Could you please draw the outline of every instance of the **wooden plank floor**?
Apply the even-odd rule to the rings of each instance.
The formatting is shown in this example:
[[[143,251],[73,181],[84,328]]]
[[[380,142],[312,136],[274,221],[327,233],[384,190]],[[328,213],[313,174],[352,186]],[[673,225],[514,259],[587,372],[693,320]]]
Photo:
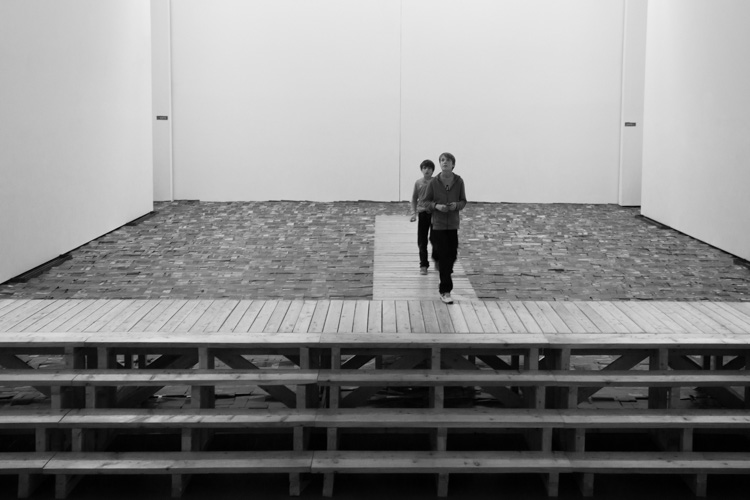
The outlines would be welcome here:
[[[437,300],[439,296],[438,288],[439,278],[432,262],[428,275],[420,275],[417,241],[417,222],[411,223],[407,216],[390,216],[382,215],[376,217],[375,232],[373,291],[373,300]],[[453,275],[454,287],[452,294],[455,301],[478,299],[477,296],[462,267],[460,259],[455,263]]]
[[[207,332],[343,332],[430,333],[445,332],[468,333],[597,333],[620,334],[655,333],[690,333],[714,338],[750,334],[750,303],[726,302],[580,302],[496,301],[464,300],[449,306],[435,300],[232,300],[123,300],[0,300],[0,332]]]

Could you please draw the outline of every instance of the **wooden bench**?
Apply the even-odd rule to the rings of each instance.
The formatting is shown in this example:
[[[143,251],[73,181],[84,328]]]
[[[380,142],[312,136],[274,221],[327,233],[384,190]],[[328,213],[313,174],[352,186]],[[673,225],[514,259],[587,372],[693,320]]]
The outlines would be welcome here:
[[[36,488],[39,482],[39,478],[42,473],[45,466],[54,455],[50,452],[42,453],[40,452],[22,453],[0,453],[0,474],[5,474],[18,475],[18,483],[17,494],[18,498],[28,498]]]
[[[117,394],[112,391],[119,387],[137,390],[150,387],[152,393],[164,386],[191,386],[192,404],[198,407],[209,407],[213,405],[214,391],[215,386],[258,386],[264,389],[289,386],[305,387],[317,383],[318,370],[240,370],[218,369],[156,370],[149,369],[137,370],[72,370],[0,370],[0,386],[19,387],[27,386],[51,387],[52,408],[114,406],[128,406],[141,400],[124,396],[117,402]],[[304,405],[316,395],[312,391],[298,390],[296,395],[290,391],[284,402],[289,406]]]
[[[503,370],[336,370],[320,371],[319,385],[331,388],[331,408],[338,409],[341,388],[347,386],[364,387],[409,386],[434,388],[429,400],[434,413],[420,412],[404,420],[411,426],[421,426],[430,422],[435,430],[433,450],[444,453],[447,449],[447,428],[459,427],[461,422],[442,419],[461,415],[444,408],[443,391],[446,386],[505,386],[541,388],[564,388],[567,392],[565,406],[574,408],[578,405],[577,390],[581,387],[616,386],[629,387],[678,387],[750,385],[750,372],[742,371],[723,372],[654,370],[648,371],[593,371],[545,370],[525,371]],[[552,429],[574,429],[568,433],[566,448],[572,451],[585,451],[585,431],[596,426],[597,422],[590,423],[586,415],[575,413],[565,415],[569,420],[561,420],[565,414],[552,414],[542,411],[544,396],[536,395],[533,402],[534,412],[523,412],[514,416],[523,416],[514,425],[538,430],[530,438],[532,449],[547,453],[552,450]],[[692,446],[692,425],[687,423],[681,427],[674,416],[663,415],[652,428],[673,425],[681,429],[680,446],[681,451],[689,451]],[[348,425],[355,426],[359,415],[352,413],[348,422],[336,413],[330,420],[327,443],[329,451],[338,450],[338,428]],[[548,470],[543,476],[549,496],[556,496],[559,482],[559,470]],[[473,414],[471,426],[495,426],[495,414]],[[631,417],[613,419],[610,415],[609,420],[599,417],[598,426],[637,425]],[[448,473],[438,471],[438,496],[447,496]],[[327,470],[324,474],[324,496],[332,496],[334,473]],[[585,495],[590,495],[593,488],[593,475],[584,473],[580,486]],[[397,428],[399,424],[380,414],[379,419],[370,421],[373,426],[391,424]],[[692,486],[700,494],[705,494],[705,478],[698,477]],[[747,420],[740,418],[739,426],[747,426]],[[649,428],[649,421],[645,421],[644,427]]]
[[[236,474],[279,473],[300,474],[310,472],[314,452],[293,451],[233,452],[202,452],[154,452],[92,453],[60,452],[43,455],[43,459],[36,458],[38,454],[29,454],[26,460],[22,457],[5,457],[0,453],[0,466],[14,467],[16,472],[28,472],[56,476],[55,495],[57,499],[65,499],[81,476],[96,474],[169,474],[173,477],[172,496],[181,496],[184,483],[183,475],[202,474]],[[27,497],[19,486],[19,497],[23,498]]]
[[[441,475],[456,473],[537,473],[556,475],[562,473],[581,472],[592,475],[597,474],[685,474],[704,476],[702,480],[703,490],[696,490],[697,496],[705,496],[705,475],[710,474],[750,474],[750,456],[746,453],[689,453],[641,452],[637,453],[619,452],[590,452],[580,453],[558,452],[508,451],[487,452],[417,451],[370,451],[366,453],[355,451],[333,451],[329,452],[315,452],[311,471],[324,474],[343,473],[437,473]],[[447,492],[439,492],[439,496],[445,496]]]
[[[26,422],[12,412],[0,413],[0,426],[37,432],[37,451],[25,458],[29,464],[49,451],[41,434],[52,428],[71,433],[71,451],[56,452],[57,468],[43,467],[44,474],[57,474],[57,495],[66,496],[79,476],[106,470],[106,461],[114,458],[113,473],[129,473],[125,466],[133,465],[132,473],[171,473],[173,495],[179,496],[203,456],[210,462],[201,471],[221,472],[220,461],[204,450],[206,430],[292,428],[295,449],[284,452],[286,459],[313,454],[307,469],[296,469],[290,461],[279,465],[278,471],[290,473],[290,494],[300,494],[300,473],[312,471],[324,473],[324,494],[332,495],[334,472],[352,472],[363,466],[363,472],[382,472],[398,466],[394,460],[413,463],[414,470],[438,473],[438,494],[447,494],[449,472],[522,472],[527,465],[543,475],[549,495],[556,495],[559,473],[583,473],[582,488],[587,496],[593,491],[593,476],[610,466],[587,461],[586,433],[598,429],[673,430],[679,434],[678,456],[686,459],[678,474],[693,474],[695,492],[705,494],[705,477],[730,455],[691,452],[693,429],[747,431],[748,415],[734,413],[661,411],[657,404],[647,411],[591,412],[576,409],[579,400],[601,387],[647,387],[664,401],[663,392],[673,387],[703,387],[721,389],[737,386],[750,387],[747,335],[632,334],[415,334],[411,333],[283,334],[107,333],[40,333],[31,335],[11,332],[0,337],[0,348],[15,353],[53,350],[65,354],[67,370],[15,369],[18,359],[1,358],[0,385],[52,387],[54,408],[71,408],[31,415]],[[86,433],[123,429],[173,432],[179,428],[182,450],[178,458],[159,453],[156,461],[138,465],[141,458],[151,462],[155,454],[111,454],[86,443]],[[432,451],[390,452],[338,451],[339,429],[426,429],[434,435]],[[341,387],[374,388],[392,386],[430,387],[429,409],[339,409]],[[298,408],[271,412],[214,410],[211,389],[217,385],[279,388],[296,385],[304,390],[285,395],[285,402]],[[166,385],[192,386],[193,408],[183,411],[99,408],[112,405],[111,392],[147,388],[152,392]],[[507,452],[447,452],[447,432],[483,430],[514,429],[528,434],[530,450]],[[481,410],[443,409],[445,386],[479,386],[513,404],[524,404],[532,408]],[[570,356],[602,353],[622,355],[604,371],[571,371]],[[301,366],[300,370],[260,370],[241,354],[262,353],[282,354]],[[385,370],[356,370],[381,354],[398,354],[393,366]],[[306,439],[312,429],[326,430],[328,450],[310,452]],[[715,363],[704,370],[685,356],[705,354],[734,357],[727,363]],[[127,369],[129,356],[164,355],[147,369]],[[598,457],[613,465],[619,460],[633,462],[629,469],[638,473],[636,455],[612,452]],[[19,491],[29,491],[40,468],[19,469]],[[657,470],[671,472],[668,454],[646,456]],[[318,385],[329,390],[328,409],[317,408]],[[740,454],[729,469],[743,471],[747,460]],[[650,370],[629,370],[648,358]],[[83,395],[75,401],[62,401],[67,392]],[[214,360],[223,361],[231,370],[215,369]],[[556,433],[564,437],[554,450],[553,437]],[[475,357],[491,369],[482,369],[468,356]],[[242,473],[241,464],[224,465]],[[545,389],[557,397],[546,401]],[[516,387],[525,397],[517,398]]]
[[[60,409],[70,406],[86,406],[97,409],[103,402],[110,405],[114,400],[115,393],[101,394],[100,388],[111,390],[117,387],[160,387],[172,385],[186,385],[192,387],[192,405],[196,408],[213,406],[212,393],[206,394],[202,390],[207,387],[212,390],[218,385],[240,386],[251,385],[270,387],[297,385],[296,404],[297,408],[305,408],[312,396],[317,398],[315,391],[307,391],[305,387],[317,383],[317,370],[143,370],[0,370],[0,386],[52,386],[52,408]],[[59,428],[71,428],[71,445],[74,451],[83,452],[88,448],[101,449],[110,438],[105,435],[99,437],[91,446],[91,431],[97,419],[102,427],[116,428],[129,425],[124,421],[141,421],[140,425],[157,425],[158,420],[164,423],[165,415],[137,416],[128,413],[112,414],[103,409],[90,413],[68,413],[53,425]],[[170,424],[181,429],[181,446],[183,451],[199,452],[204,449],[210,436],[206,431],[206,427],[218,426],[220,421],[228,422],[232,418],[215,418],[210,426],[199,425],[201,419],[212,419],[194,414],[190,418],[185,413],[176,419],[181,423]],[[292,424],[280,418],[235,418],[235,425],[241,427]],[[293,432],[293,452],[303,452],[306,447],[306,428],[301,425],[289,425]],[[56,489],[67,495],[79,478],[66,473],[58,477]],[[46,428],[35,419],[36,447],[38,451],[48,449]],[[174,473],[172,479],[174,496],[179,496],[187,485],[190,476]],[[19,493],[33,490],[33,475],[24,473],[19,476]],[[299,495],[301,491],[299,472],[290,472],[290,494]],[[71,393],[81,389],[85,391],[85,395]],[[186,423],[192,418],[194,425]],[[107,419],[106,423],[102,422],[103,417]]]

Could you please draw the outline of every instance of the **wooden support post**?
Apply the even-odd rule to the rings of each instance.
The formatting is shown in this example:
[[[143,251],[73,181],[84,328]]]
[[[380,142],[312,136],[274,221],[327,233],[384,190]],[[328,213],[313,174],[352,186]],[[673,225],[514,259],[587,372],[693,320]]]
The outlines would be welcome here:
[[[85,430],[82,428],[72,428],[71,431],[71,452],[81,452],[85,451]]]
[[[698,497],[705,497],[707,493],[707,473],[696,473],[694,474],[682,475],[682,478],[697,498]],[[693,442],[694,428],[684,428],[679,430],[679,451],[684,452],[689,452],[693,451]]]
[[[750,410],[750,386],[746,386],[744,390],[744,407]],[[750,372],[750,355],[746,355],[744,358],[745,364],[745,370]]]
[[[586,452],[586,428],[577,428],[567,431],[568,435],[567,449],[573,452]],[[594,473],[580,473],[575,476],[582,496],[587,497],[593,497],[594,481]]]
[[[699,498],[703,498],[707,496],[707,473],[697,473],[688,476],[684,476],[684,479],[688,486],[692,491],[695,496]]]
[[[86,400],[86,408],[112,408],[116,406],[116,402],[117,388],[113,386],[111,387],[101,387],[94,386],[85,388]],[[97,348],[95,357],[97,362],[95,368],[103,370],[117,368],[116,356],[110,347]]]
[[[679,449],[683,452],[689,452],[693,451],[693,428],[685,428],[680,430]]]
[[[324,473],[323,497],[333,497],[334,481],[335,477],[333,472]],[[336,410],[339,408],[340,398],[340,386],[330,386],[328,405],[330,409]],[[327,429],[327,451],[334,451],[338,449],[338,430],[334,427]],[[331,348],[331,368],[338,371],[341,367],[341,350],[337,347]]]
[[[439,409],[444,407],[445,397],[445,388],[442,386],[435,386],[430,388],[429,392],[430,396],[430,407]],[[432,370],[440,370],[442,365],[442,352],[440,348],[434,348],[431,350],[430,365]]]
[[[185,452],[204,450],[211,438],[211,435],[209,431],[198,429],[184,428],[181,433],[181,449]],[[201,408],[214,408],[215,404],[215,387],[211,386],[191,386],[191,407],[196,409]],[[184,493],[191,479],[191,475],[187,474],[171,474],[171,494],[172,498],[180,498]],[[214,354],[210,348],[202,347],[198,349],[198,365],[199,369],[208,370],[215,368],[215,359]],[[143,364],[139,359],[138,368],[140,369],[145,368],[145,355]]]
[[[669,400],[670,388],[652,387],[648,387],[648,405],[650,409],[665,409],[669,407],[670,398]],[[667,349],[657,349],[652,351],[649,362],[649,366],[651,370],[667,370],[669,367],[669,358]]]
[[[18,482],[17,497],[21,499],[29,498],[39,486],[43,480],[43,476],[41,474],[21,473],[18,477]]]
[[[512,355],[510,359],[510,364],[512,368],[512,369],[516,370],[520,368],[520,356],[518,355]]]
[[[18,487],[17,494],[18,498],[29,498],[34,492],[42,481],[44,477],[40,474],[22,473],[18,477]],[[49,451],[50,442],[49,437],[49,433],[45,427],[37,427],[35,430],[35,451],[40,452]]]
[[[439,427],[432,431],[433,437],[433,450],[439,452],[445,452],[447,449],[447,428],[443,427]],[[437,410],[444,408],[445,402],[445,387],[441,386],[430,387],[430,407]],[[449,473],[437,473],[437,497],[447,497],[448,493],[449,477]],[[436,347],[431,349],[430,358],[430,366],[432,370],[440,370],[442,366],[442,350]],[[473,366],[475,366],[475,360],[467,360]]]
[[[80,475],[58,474],[55,477],[55,500],[63,500],[67,498],[77,483],[84,477]]]
[[[195,451],[200,448],[200,429],[183,428],[181,431],[181,450],[184,452],[188,452]],[[171,474],[171,498],[180,498],[184,493],[191,478],[191,476],[186,474]]]
[[[191,389],[191,406],[194,408],[213,408],[215,405],[215,387],[211,386],[193,386]],[[198,349],[199,356],[198,363],[199,369],[207,370],[214,369],[215,365],[215,359],[212,351],[207,348],[203,347]]]
[[[85,392],[83,387],[52,387],[52,404],[54,409],[69,408],[80,408],[85,407]],[[83,349],[66,347],[64,351],[65,368],[69,369],[85,369],[85,365],[86,361]]]
[[[550,369],[563,371],[570,370],[570,348],[559,348],[548,354]],[[569,408],[568,404],[570,391],[568,387],[555,387],[549,391],[550,393],[548,400],[552,407],[558,409],[565,408]]]
[[[545,408],[545,398],[546,392],[545,387],[541,386],[536,387],[529,387],[525,389],[526,398],[525,398],[526,406],[530,408],[541,409]],[[539,348],[530,348],[524,359],[524,371],[537,371],[539,368]]]
[[[296,389],[296,408],[301,409],[317,406],[318,400],[318,389],[317,385],[298,385]],[[293,447],[294,451],[303,451],[309,448],[309,438],[310,434],[309,429],[303,426],[293,428]],[[304,486],[301,473],[289,473],[289,496],[300,496]],[[301,347],[299,354],[299,363],[300,369],[306,370],[311,368],[311,349],[306,347]],[[340,352],[337,360],[340,365]]]

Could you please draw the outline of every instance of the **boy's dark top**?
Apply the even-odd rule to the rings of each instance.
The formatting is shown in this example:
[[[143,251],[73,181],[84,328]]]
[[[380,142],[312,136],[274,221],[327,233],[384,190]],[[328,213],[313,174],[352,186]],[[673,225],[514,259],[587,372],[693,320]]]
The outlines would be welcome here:
[[[428,185],[425,195],[425,201],[428,202],[429,209],[432,213],[432,230],[454,230],[459,228],[460,220],[459,211],[463,209],[467,202],[465,191],[464,183],[461,177],[456,174],[453,174],[454,179],[448,190],[440,172]],[[452,202],[456,203],[456,210],[446,212],[442,212],[435,209],[436,205],[448,204]]]

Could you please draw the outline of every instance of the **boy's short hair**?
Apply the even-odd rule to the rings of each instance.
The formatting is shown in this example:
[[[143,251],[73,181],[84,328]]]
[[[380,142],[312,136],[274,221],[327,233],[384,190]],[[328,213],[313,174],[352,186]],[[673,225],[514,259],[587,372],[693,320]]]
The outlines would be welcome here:
[[[420,170],[424,168],[428,168],[434,171],[435,170],[435,166],[434,162],[428,159],[425,160],[420,163]]]
[[[445,152],[441,154],[439,158],[445,157],[446,158],[450,160],[455,167],[456,164],[456,160],[454,155],[450,153],[446,152]]]

